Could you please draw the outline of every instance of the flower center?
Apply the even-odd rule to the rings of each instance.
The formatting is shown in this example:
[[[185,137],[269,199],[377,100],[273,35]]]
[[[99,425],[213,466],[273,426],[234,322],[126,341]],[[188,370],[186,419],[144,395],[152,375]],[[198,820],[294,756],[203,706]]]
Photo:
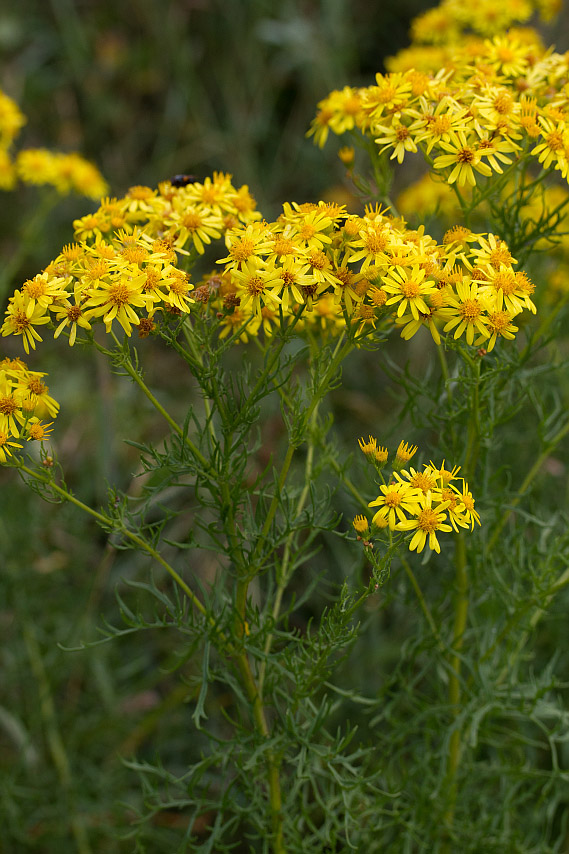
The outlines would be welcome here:
[[[424,508],[419,514],[417,524],[422,531],[429,533],[436,531],[438,526],[439,518],[437,513],[430,508]]]

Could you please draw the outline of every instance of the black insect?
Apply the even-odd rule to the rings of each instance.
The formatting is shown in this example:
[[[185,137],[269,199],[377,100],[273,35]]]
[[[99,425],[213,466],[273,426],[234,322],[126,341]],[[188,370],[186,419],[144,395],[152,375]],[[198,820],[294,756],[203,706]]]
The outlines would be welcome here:
[[[187,174],[175,174],[170,180],[170,182],[173,187],[180,188],[188,185],[197,181],[198,180],[196,176]]]

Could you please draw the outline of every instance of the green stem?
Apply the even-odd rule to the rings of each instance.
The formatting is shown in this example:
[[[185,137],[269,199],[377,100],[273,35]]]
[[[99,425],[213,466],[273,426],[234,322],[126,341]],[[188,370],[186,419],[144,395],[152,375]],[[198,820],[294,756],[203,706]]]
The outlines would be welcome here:
[[[266,760],[270,810],[273,835],[273,854],[286,854],[283,838],[283,825],[282,798],[279,771],[279,764],[273,751],[267,751]],[[269,739],[270,733],[266,718],[264,707],[260,693],[252,673],[248,657],[244,649],[238,655],[237,660],[242,682],[252,707],[254,724],[257,731],[263,738]]]
[[[156,409],[168,423],[174,431],[184,442],[191,451],[195,457],[206,470],[210,468],[210,463],[180,427],[159,402],[146,385],[133,365],[130,358],[124,357],[121,361],[121,365]],[[121,346],[113,331],[112,336],[119,347]],[[99,348],[104,352],[108,354],[108,351],[103,348]]]
[[[262,547],[270,530],[280,499],[280,495],[285,482],[296,448],[293,444],[289,444],[278,481],[277,488],[269,506],[266,518],[258,540],[249,563],[254,567]],[[321,387],[325,389],[330,377],[337,370],[339,365],[354,346],[350,341],[344,343],[344,333],[338,342],[329,365],[322,380]],[[320,402],[322,395],[315,392],[306,411],[306,418],[311,419],[313,413]],[[251,576],[255,575],[257,571],[253,570]]]
[[[446,355],[441,343],[436,348],[439,359],[442,374],[449,404],[449,412],[453,402],[453,393]],[[449,425],[453,449],[456,449],[456,434],[454,424],[454,419],[449,419]]]
[[[192,604],[209,623],[216,633],[223,646],[229,654],[234,654],[235,650],[227,637],[217,626],[216,622],[195,594],[178,573],[153,547],[142,538],[111,517],[96,511],[76,498],[65,489],[61,487],[48,477],[41,475],[21,462],[16,462],[15,467],[46,486],[62,499],[71,503],[92,517],[105,528],[116,531],[122,535],[160,564],[186,595]]]
[[[203,369],[203,358],[201,353],[196,346],[195,340],[188,330],[187,324],[183,323],[182,329],[185,339],[192,354],[197,364]],[[214,443],[216,441],[216,436],[212,416],[212,411],[210,401],[207,395],[203,394],[204,407],[206,415],[206,422],[209,434]]]
[[[449,830],[453,824],[457,792],[457,776],[461,758],[462,740],[462,732],[458,721],[461,705],[461,655],[468,618],[469,600],[469,584],[468,580],[466,544],[464,533],[460,532],[457,538],[455,550],[455,608],[448,694],[449,702],[454,721],[454,727],[450,736],[447,760],[447,769],[448,799],[443,821]],[[479,393],[481,362],[477,360],[471,363],[474,375],[474,389],[464,465],[464,475],[468,480],[474,473],[478,457],[480,430],[480,400]]]
[[[289,566],[292,542],[294,534],[290,533],[286,541],[278,581],[277,590],[272,611],[272,617],[273,625],[276,625],[280,612],[283,596],[290,579]],[[317,415],[317,406],[312,413],[310,424],[310,431],[305,468],[304,486],[297,503],[295,510],[295,519],[299,516],[303,509],[309,493],[313,470],[314,448],[313,433],[316,425]],[[268,657],[271,649],[274,633],[270,632],[266,639],[264,649],[264,658],[260,666],[259,679],[259,690],[262,695]]]

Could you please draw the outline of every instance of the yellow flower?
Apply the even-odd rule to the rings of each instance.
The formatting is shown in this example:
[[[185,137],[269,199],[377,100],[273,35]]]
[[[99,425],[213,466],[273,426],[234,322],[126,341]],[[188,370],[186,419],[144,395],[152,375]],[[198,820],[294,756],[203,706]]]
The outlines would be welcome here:
[[[380,468],[384,466],[388,458],[388,452],[386,448],[380,447],[378,448],[376,439],[370,435],[368,441],[366,442],[363,437],[359,441],[359,447],[368,459]]]
[[[9,434],[1,429],[0,431],[0,463],[5,464],[8,456],[12,456],[11,448],[21,449],[23,447],[20,443],[12,441]]]
[[[55,417],[59,409],[59,404],[54,398],[49,395],[49,388],[40,378],[46,375],[38,372],[28,371],[22,379],[21,388],[25,391],[25,396],[22,402],[22,408],[38,415],[47,412],[50,417]]]
[[[0,146],[3,148],[8,148],[19,132],[22,126],[26,123],[26,119],[14,101],[10,98],[4,92],[0,91]]]
[[[59,323],[54,332],[54,338],[58,338],[65,328],[70,327],[69,332],[69,346],[73,346],[76,340],[77,332],[78,327],[88,330],[91,329],[91,325],[84,316],[82,306],[83,298],[79,287],[76,287],[73,296],[73,302],[71,301],[70,296],[50,309]]]
[[[393,149],[390,159],[397,159],[398,163],[403,163],[404,157],[406,152],[417,153],[417,145],[412,133],[420,126],[418,122],[413,123],[408,126],[400,121],[394,119],[391,126],[380,125],[374,126],[374,133],[381,132],[383,135],[374,140],[377,144],[381,146],[379,153],[391,148]]]
[[[479,296],[477,282],[461,283],[456,284],[457,295],[447,294],[447,307],[441,309],[439,314],[447,320],[444,329],[444,333],[454,329],[454,338],[456,339],[466,332],[467,344],[472,345],[474,341],[474,336],[477,331],[481,337],[479,341],[489,337],[487,312],[483,301]]]
[[[275,267],[274,262],[271,264],[260,259],[252,259],[241,263],[240,269],[232,268],[231,275],[236,281],[238,295],[241,299],[241,307],[245,310],[260,315],[263,305],[273,309],[282,301],[279,295],[283,287],[283,281],[281,270]]]
[[[391,270],[388,276],[382,277],[383,283],[383,290],[393,295],[386,301],[386,305],[398,304],[397,314],[400,318],[408,307],[415,320],[419,319],[420,313],[424,315],[429,314],[429,308],[424,298],[438,289],[433,280],[424,281],[426,273],[424,269],[420,269],[418,265],[414,265],[411,270],[407,270],[402,267],[398,266]]]
[[[566,126],[564,121],[557,122],[557,125],[550,119],[540,116],[539,121],[543,129],[541,132],[544,141],[533,148],[531,154],[538,157],[539,162],[543,164],[543,168],[547,169],[552,163],[561,170],[565,177],[567,173],[568,164],[567,159],[567,150],[569,143],[569,130]]]
[[[30,312],[30,299],[26,294],[17,289],[9,301],[1,331],[2,336],[15,335],[22,335],[22,341],[25,352],[29,354],[30,348],[35,349],[36,341],[43,341],[35,327],[50,322],[45,307],[37,303]]]
[[[348,170],[352,168],[354,164],[355,158],[355,151],[353,146],[342,146],[338,151],[338,157]]]
[[[216,240],[221,237],[222,222],[220,216],[215,216],[207,209],[197,204],[184,204],[179,211],[175,209],[165,220],[166,225],[171,223],[169,233],[176,238],[177,247],[185,246],[187,241],[191,240],[199,254],[204,254],[204,244],[210,244],[212,239]]]
[[[401,441],[397,449],[395,461],[395,464],[399,465],[407,463],[414,455],[417,452],[418,448],[417,446],[413,446],[403,441]]]
[[[395,530],[406,531],[414,530],[415,532],[409,544],[409,551],[415,550],[419,553],[423,550],[428,540],[429,548],[433,551],[440,553],[440,546],[436,535],[436,531],[452,531],[451,525],[443,524],[447,514],[444,512],[450,502],[443,502],[432,508],[433,493],[426,494],[421,496],[420,505],[415,514],[415,518],[402,520],[395,526]]]
[[[463,484],[461,492],[452,483],[449,488],[454,491],[459,497],[460,501],[458,512],[464,519],[464,527],[470,525],[471,530],[473,530],[475,521],[480,527],[481,523],[479,513],[473,508],[475,503],[466,481],[462,479]]]
[[[359,535],[366,534],[369,530],[369,523],[366,517],[362,515],[356,515],[352,523],[354,528]]]
[[[451,132],[449,142],[441,140],[439,145],[447,154],[436,157],[433,164],[435,169],[451,169],[448,179],[449,184],[457,182],[459,186],[463,186],[467,183],[473,186],[477,185],[474,170],[485,176],[490,176],[492,172],[491,168],[481,160],[482,154],[479,150],[476,137],[472,134],[468,139],[464,131]]]
[[[153,297],[142,292],[142,287],[146,279],[145,273],[132,277],[127,269],[118,275],[112,277],[110,281],[101,280],[96,288],[89,289],[84,307],[86,320],[96,317],[102,317],[108,334],[111,330],[113,319],[117,319],[127,335],[131,335],[133,325],[138,325],[140,319],[135,309],[150,309],[153,304]]]
[[[55,158],[54,154],[46,149],[40,148],[35,149],[27,149],[19,152],[16,159],[16,169],[21,180],[28,184],[36,185],[55,184]]]
[[[26,425],[27,433],[27,440],[44,441],[45,439],[50,437],[53,431],[53,422],[42,424],[38,418],[31,418]]]
[[[380,507],[372,519],[372,524],[378,524],[378,520],[387,520],[390,530],[395,530],[397,523],[406,521],[406,513],[414,514],[420,510],[420,498],[422,494],[420,490],[411,487],[403,482],[396,482],[380,486],[380,490],[383,494],[367,505],[371,507]]]

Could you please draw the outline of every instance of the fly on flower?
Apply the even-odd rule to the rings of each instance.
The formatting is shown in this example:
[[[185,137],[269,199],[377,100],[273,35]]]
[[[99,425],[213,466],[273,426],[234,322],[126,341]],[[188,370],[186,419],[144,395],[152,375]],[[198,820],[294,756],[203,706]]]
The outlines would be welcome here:
[[[195,176],[190,174],[184,174],[180,173],[175,175],[171,177],[170,182],[173,187],[180,188],[184,187],[190,184],[194,183],[199,179]]]

